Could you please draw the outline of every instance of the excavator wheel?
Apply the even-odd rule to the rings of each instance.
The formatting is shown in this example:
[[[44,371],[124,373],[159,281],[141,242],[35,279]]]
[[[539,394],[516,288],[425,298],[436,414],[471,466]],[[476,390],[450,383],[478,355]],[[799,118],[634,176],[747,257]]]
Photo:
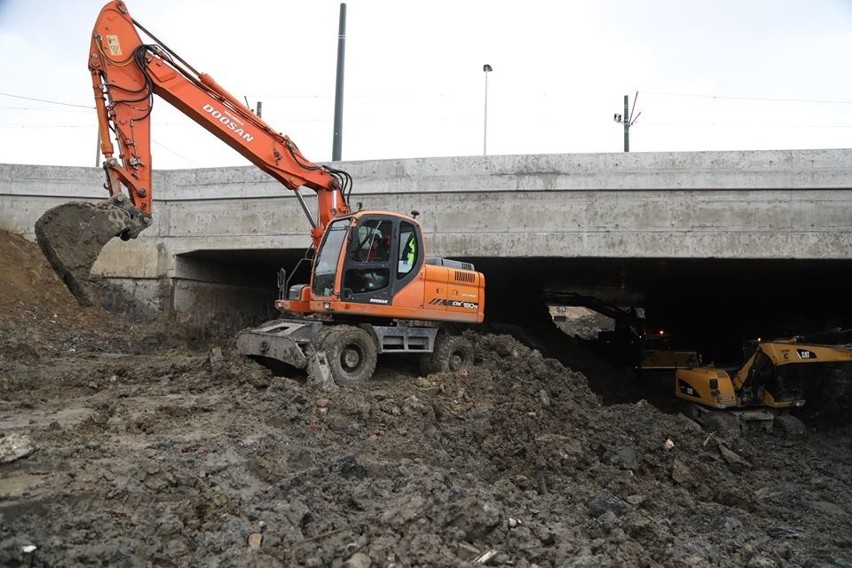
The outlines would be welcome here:
[[[774,417],[773,424],[773,431],[785,438],[792,439],[804,437],[806,430],[804,423],[797,418],[789,414],[782,414]]]
[[[710,411],[702,417],[702,422],[706,430],[719,434],[736,435],[739,433],[739,425],[735,416],[723,411]]]
[[[37,242],[54,270],[82,306],[92,306],[100,302],[96,288],[90,277],[91,269],[102,249],[113,237],[119,236],[124,240],[135,237],[152,222],[150,216],[142,214],[131,204],[126,196],[118,194],[105,201],[97,203],[71,202],[60,205],[45,212],[35,223],[35,231]]]
[[[443,372],[458,373],[468,371],[474,364],[474,352],[472,344],[465,338],[459,335],[440,333],[436,339],[434,349],[431,354],[422,354],[420,361],[420,368],[421,374],[426,375],[433,373]]]
[[[320,349],[325,352],[332,378],[339,384],[352,384],[366,381],[370,379],[375,371],[377,360],[377,347],[373,339],[367,332],[360,328],[351,326],[339,326],[328,332],[322,341]]]

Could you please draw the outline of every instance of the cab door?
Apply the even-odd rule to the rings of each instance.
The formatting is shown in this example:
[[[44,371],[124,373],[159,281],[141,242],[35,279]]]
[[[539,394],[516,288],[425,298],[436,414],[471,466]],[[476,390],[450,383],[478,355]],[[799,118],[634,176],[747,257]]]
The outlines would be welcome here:
[[[376,215],[364,215],[355,227],[350,227],[349,239],[344,263],[341,296],[344,301],[377,305],[391,305],[395,294],[415,277],[423,263],[423,253],[422,238],[417,224],[396,217]]]

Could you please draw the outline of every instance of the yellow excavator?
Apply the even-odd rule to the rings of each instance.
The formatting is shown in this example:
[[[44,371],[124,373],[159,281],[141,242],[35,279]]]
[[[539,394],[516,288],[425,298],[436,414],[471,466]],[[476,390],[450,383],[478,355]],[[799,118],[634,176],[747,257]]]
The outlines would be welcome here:
[[[688,415],[709,429],[723,431],[742,430],[756,426],[768,431],[775,429],[785,436],[792,437],[804,435],[805,425],[791,413],[804,406],[807,392],[814,386],[847,381],[852,377],[852,346],[806,342],[808,338],[799,336],[793,338],[754,342],[753,351],[742,366],[732,374],[725,370],[713,367],[678,368],[675,377],[675,396],[687,402]]]

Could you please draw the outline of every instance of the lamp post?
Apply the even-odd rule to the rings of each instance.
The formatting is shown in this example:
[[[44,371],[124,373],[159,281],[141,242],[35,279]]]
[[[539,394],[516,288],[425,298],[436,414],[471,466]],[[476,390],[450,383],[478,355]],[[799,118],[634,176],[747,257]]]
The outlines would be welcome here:
[[[484,122],[483,145],[483,155],[487,155],[487,117],[488,95],[488,73],[493,70],[490,64],[486,64],[483,66],[483,70],[485,77],[485,84],[484,107]]]

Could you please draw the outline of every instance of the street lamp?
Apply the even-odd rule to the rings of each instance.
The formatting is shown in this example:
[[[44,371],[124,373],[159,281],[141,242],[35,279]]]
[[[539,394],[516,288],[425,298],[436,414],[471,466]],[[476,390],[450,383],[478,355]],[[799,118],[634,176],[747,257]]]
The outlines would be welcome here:
[[[485,77],[485,88],[484,111],[484,123],[483,146],[483,155],[487,155],[487,117],[488,95],[488,73],[493,70],[490,64],[486,64],[483,66],[483,70]]]

